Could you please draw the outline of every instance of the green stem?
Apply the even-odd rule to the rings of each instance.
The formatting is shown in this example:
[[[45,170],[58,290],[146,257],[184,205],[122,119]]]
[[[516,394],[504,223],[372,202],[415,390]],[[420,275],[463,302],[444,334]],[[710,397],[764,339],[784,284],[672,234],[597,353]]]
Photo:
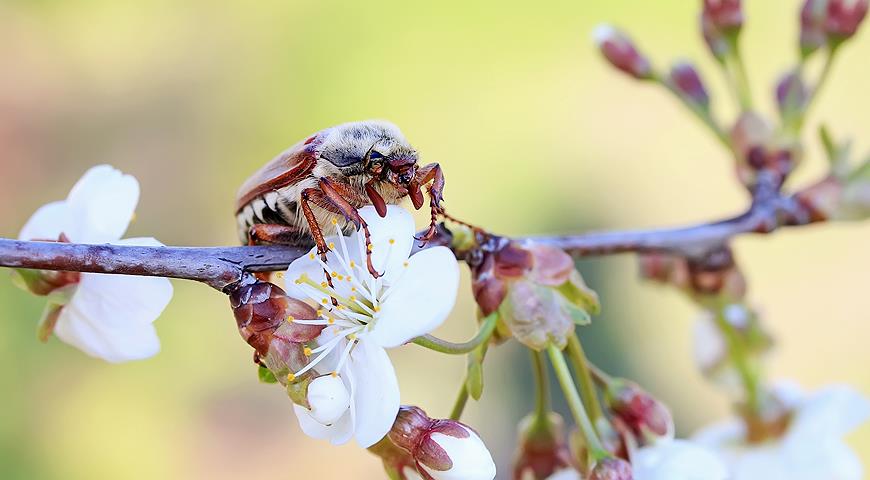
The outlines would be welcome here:
[[[548,348],[548,352],[553,368],[571,411],[586,441],[590,456],[595,462],[611,456],[604,448],[593,427],[591,422],[585,410],[562,352],[559,348],[551,344]]]
[[[469,395],[466,385],[465,381],[463,381],[453,407],[453,408],[449,417],[452,420],[460,420],[467,402]]]
[[[826,83],[830,75],[836,54],[839,50],[837,45],[833,45],[829,51],[816,84],[809,94],[802,112],[798,115],[793,127],[789,131],[797,136],[802,129],[811,107],[823,87]]]
[[[581,343],[576,333],[568,338],[568,343],[567,350],[578,379],[580,390],[584,404],[589,413],[593,426],[597,426],[597,421],[604,416],[603,412],[590,371],[589,363],[587,359]]]
[[[751,414],[758,414],[760,411],[760,375],[757,369],[753,366],[748,352],[737,330],[725,317],[723,312],[723,308],[717,308],[715,312],[715,323],[725,338],[731,358],[744,386],[747,405]]]
[[[549,415],[551,409],[548,374],[543,356],[543,353],[530,350],[536,387],[535,410],[535,426],[542,429],[550,427]]]
[[[684,97],[670,82],[663,78],[660,74],[656,73],[653,78],[655,82],[675,95],[685,107],[689,109],[714,135],[718,141],[730,151],[732,150],[730,139],[712,116],[711,111]]]
[[[474,338],[466,342],[460,343],[455,343],[440,339],[431,335],[423,335],[412,340],[412,342],[420,346],[442,353],[456,355],[469,353],[489,339],[496,326],[498,315],[496,311],[484,319],[480,329]]]
[[[732,75],[734,87],[741,107],[743,111],[749,111],[753,109],[753,104],[750,85],[744,60],[739,47],[738,34],[728,35],[729,49],[729,54],[727,58],[727,62]]]

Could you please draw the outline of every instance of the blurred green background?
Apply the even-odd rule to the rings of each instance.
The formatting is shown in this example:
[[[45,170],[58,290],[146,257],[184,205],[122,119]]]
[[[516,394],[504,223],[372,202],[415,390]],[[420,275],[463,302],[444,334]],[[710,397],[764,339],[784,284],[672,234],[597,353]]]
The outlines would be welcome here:
[[[700,2],[631,0],[534,2],[280,1],[4,1],[0,3],[0,235],[12,238],[37,206],[64,197],[74,181],[91,165],[108,162],[139,178],[143,190],[137,219],[128,236],[153,235],[169,245],[235,244],[234,196],[237,185],[274,154],[316,130],[353,119],[386,118],[398,123],[426,161],[440,161],[447,176],[446,198],[452,213],[508,235],[667,225],[725,216],[745,208],[746,197],[733,178],[729,158],[677,103],[653,87],[635,84],[605,66],[589,38],[596,23],[608,20],[629,30],[661,67],[682,56],[701,61],[720,114],[730,120],[735,113],[695,28]],[[113,366],[91,359],[56,340],[38,344],[34,327],[43,303],[1,282],[2,333],[0,337],[0,474],[4,479],[185,478],[382,478],[378,461],[354,446],[335,448],[302,436],[282,390],[258,384],[249,348],[238,336],[225,297],[199,284],[176,282],[176,297],[157,324],[164,351],[152,360]],[[738,241],[737,252],[778,343],[769,363],[772,376],[792,378],[810,388],[837,381],[849,382],[869,395],[870,250],[866,249],[870,224],[807,227]],[[637,282],[633,257],[624,256],[583,263],[588,282],[602,293],[605,314],[582,333],[594,360],[616,373],[634,377],[673,406],[682,433],[726,414],[726,401],[692,367],[690,333],[696,311],[676,293]],[[530,409],[528,360],[522,350],[508,345],[490,356],[484,401],[470,406],[467,420],[481,430],[506,478],[516,421]],[[798,1],[747,1],[749,23],[744,39],[754,91],[768,113],[773,80],[794,61]],[[870,37],[864,32],[844,51],[810,124],[824,118],[838,135],[856,136],[859,152],[868,150]],[[445,358],[412,346],[393,351],[405,403],[421,404],[434,417],[447,415],[464,368],[463,358]],[[455,312],[439,334],[461,340],[473,332],[471,293],[465,287]],[[824,170],[815,141],[795,184],[809,181]],[[870,425],[849,437],[866,463],[870,463]]]

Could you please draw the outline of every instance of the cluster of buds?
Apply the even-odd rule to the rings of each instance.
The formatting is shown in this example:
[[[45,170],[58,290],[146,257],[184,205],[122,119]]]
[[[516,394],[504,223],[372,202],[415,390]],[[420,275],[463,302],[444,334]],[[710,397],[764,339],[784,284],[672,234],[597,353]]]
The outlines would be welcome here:
[[[391,430],[383,440],[369,450],[381,457],[391,478],[408,479],[424,478],[430,480],[492,480],[496,473],[496,467],[486,446],[474,430],[462,423],[451,420],[432,419],[420,408],[413,406],[402,406]]]
[[[255,349],[255,360],[260,366],[260,378],[268,382],[278,382],[287,387],[288,394],[295,403],[310,408],[309,396],[333,396],[331,383],[337,380],[327,376],[318,379],[310,372],[298,379],[291,373],[301,370],[308,362],[309,353],[306,343],[313,341],[323,330],[323,326],[300,324],[287,320],[298,319],[318,319],[317,311],[306,303],[289,297],[280,287],[268,282],[255,281],[237,286],[229,295],[231,306],[242,338]],[[316,402],[320,405],[331,402]]]
[[[868,0],[806,0],[801,11],[801,21],[800,44],[802,55],[807,56],[824,46],[835,48],[844,41],[855,35],[868,10]]]
[[[704,308],[710,308],[719,305],[741,301],[745,297],[746,287],[745,278],[736,265],[730,248],[724,247],[699,258],[688,258],[679,255],[663,252],[650,253],[639,256],[640,276],[645,279],[674,286],[685,293]]]
[[[531,244],[526,245],[499,237],[481,234],[476,243],[477,247],[467,257],[472,272],[474,296],[482,314],[487,316],[497,311],[500,318],[498,334],[504,337],[511,335],[526,346],[538,351],[542,350],[553,344],[563,348],[576,325],[584,325],[590,323],[590,316],[599,313],[600,306],[597,294],[586,285],[581,275],[576,269],[572,258],[562,250],[548,246]]]
[[[781,185],[798,164],[802,156],[802,149],[797,139],[786,136],[777,136],[772,126],[764,118],[753,112],[745,112],[740,117],[731,131],[731,142],[738,161],[736,165],[737,175],[742,183],[751,189],[756,186],[762,174],[771,177],[774,184]],[[783,102],[783,108],[789,108],[789,102],[799,101],[800,87],[788,85]]]

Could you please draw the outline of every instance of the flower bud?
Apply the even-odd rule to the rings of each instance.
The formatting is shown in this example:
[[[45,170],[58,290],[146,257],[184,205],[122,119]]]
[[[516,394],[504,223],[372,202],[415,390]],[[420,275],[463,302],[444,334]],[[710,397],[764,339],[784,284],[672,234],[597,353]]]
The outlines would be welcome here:
[[[567,302],[552,289],[536,285],[531,282],[525,280],[514,282],[511,286],[508,296],[499,311],[502,319],[509,328],[515,338],[528,347],[538,351],[545,349],[551,344],[564,348],[568,337],[574,330],[574,324]]]
[[[761,171],[781,184],[799,162],[802,156],[802,150],[799,142],[792,139],[775,137],[773,128],[765,119],[753,112],[744,112],[740,117],[731,132],[732,145],[738,160],[736,167],[738,177],[743,184],[752,189],[756,185]]]
[[[829,0],[827,7],[827,16],[825,24],[826,31],[834,42],[841,42],[853,36],[856,32],[866,15],[868,10],[868,0]]]
[[[310,412],[313,418],[323,425],[330,425],[337,421],[347,410],[350,406],[350,395],[343,381],[339,375],[325,375],[314,379],[308,386],[307,397]]]
[[[722,31],[717,28],[713,19],[708,15],[702,13],[700,20],[701,29],[703,37],[712,55],[720,62],[724,62],[730,50],[729,44]]]
[[[550,412],[546,422],[536,422],[537,418],[533,415],[528,416],[520,422],[519,431],[519,448],[514,461],[514,480],[538,480],[551,479],[560,472],[568,469],[573,471],[570,452],[564,436],[564,422],[558,414]]]
[[[742,28],[744,20],[741,0],[703,0],[703,6],[702,15],[708,18],[713,26],[719,31],[728,34],[738,31]]]
[[[415,462],[408,452],[398,447],[390,440],[389,436],[384,436],[380,441],[368,448],[368,451],[381,458],[385,471],[389,479],[400,480],[423,480],[423,477],[418,473]]]
[[[280,287],[270,283],[257,281],[253,283],[237,286],[229,295],[232,309],[242,337],[262,355],[267,355],[273,333],[289,319],[317,319],[316,311],[310,306],[298,300],[290,298]],[[283,331],[284,339],[291,342],[304,342],[312,340],[318,336],[324,327],[291,323]]]
[[[590,473],[589,480],[633,480],[633,475],[631,466],[627,461],[618,458],[610,457],[602,460],[597,463]]]
[[[679,289],[684,290],[688,289],[689,285],[689,276],[688,262],[685,257],[663,252],[652,252],[639,255],[639,273],[641,278],[657,282],[671,285]]]
[[[848,174],[840,176],[832,175],[796,194],[796,199],[808,211],[809,221],[822,221],[826,220],[849,221],[862,220],[870,218],[870,159],[860,167]]]
[[[669,82],[673,89],[679,94],[682,99],[691,104],[697,105],[705,110],[709,108],[710,99],[707,91],[695,67],[690,62],[679,62],[674,64],[670,72]]]
[[[610,25],[599,25],[592,34],[597,46],[608,61],[616,68],[637,79],[645,80],[652,78],[653,73],[649,60],[637,50],[630,38],[620,31]]]
[[[416,463],[419,471],[435,480],[492,480],[496,473],[495,465],[488,450],[480,438],[472,429],[461,423],[451,420],[432,420],[419,407],[404,406],[400,409],[393,427],[388,435],[392,442],[409,453]]]
[[[632,434],[640,440],[644,440],[652,438],[672,438],[674,431],[674,423],[670,412],[666,406],[657,400],[635,383],[621,379],[615,379],[609,384],[605,394],[605,400],[612,413],[629,428]]]
[[[825,25],[829,0],[806,0],[801,10],[800,19],[801,26],[800,35],[800,44],[801,52],[804,57],[808,56],[819,48],[826,44],[827,40]]]
[[[809,93],[801,77],[797,71],[792,71],[782,76],[777,84],[775,94],[778,108],[782,117],[787,118],[803,110],[808,99]]]

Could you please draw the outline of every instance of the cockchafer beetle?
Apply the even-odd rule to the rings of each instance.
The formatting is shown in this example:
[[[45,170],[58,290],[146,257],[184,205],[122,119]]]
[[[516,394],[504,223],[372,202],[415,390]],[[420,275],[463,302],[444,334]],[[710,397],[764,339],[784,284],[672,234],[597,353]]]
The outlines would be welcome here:
[[[397,204],[408,195],[417,210],[425,203],[420,188],[429,183],[431,219],[429,230],[419,239],[425,241],[434,236],[436,220],[440,213],[444,180],[440,165],[433,163],[420,167],[416,150],[410,145],[396,126],[386,121],[371,120],[343,124],[320,131],[284,151],[250,177],[242,186],[237,194],[236,215],[240,237],[247,244],[273,243],[305,246],[316,245],[323,260],[328,249],[322,231],[337,214],[345,217],[349,222],[345,228],[348,234],[354,228],[362,228],[368,240],[368,227],[356,210],[371,203],[381,216],[386,216],[387,204]],[[378,276],[368,257],[368,269],[372,275]]]

